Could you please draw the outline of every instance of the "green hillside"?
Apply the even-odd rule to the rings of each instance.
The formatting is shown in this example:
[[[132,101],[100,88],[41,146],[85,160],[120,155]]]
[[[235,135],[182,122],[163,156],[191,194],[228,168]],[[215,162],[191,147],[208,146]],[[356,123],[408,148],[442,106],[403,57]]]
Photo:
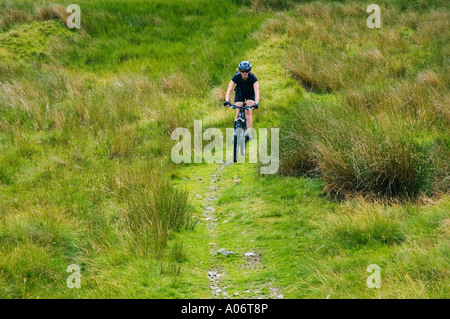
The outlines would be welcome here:
[[[66,2],[20,0],[0,2],[0,298],[448,298],[450,294],[450,173],[449,6],[446,1],[380,1],[382,28],[368,29],[366,3],[356,1],[222,0],[213,1],[163,0],[78,1],[81,11],[81,30],[66,28]],[[203,128],[218,128],[223,132],[233,125],[234,111],[222,107],[230,78],[241,60],[250,60],[260,83],[261,107],[254,111],[254,128],[280,128],[280,160],[277,174],[261,175],[259,163],[223,163],[175,164],[171,158],[173,129],[183,127],[193,131],[194,120],[203,120]],[[68,265],[80,266],[81,288],[68,288]],[[369,264],[381,268],[381,288],[368,288]],[[255,150],[259,141],[255,138],[248,147]],[[229,156],[230,149],[215,150]]]

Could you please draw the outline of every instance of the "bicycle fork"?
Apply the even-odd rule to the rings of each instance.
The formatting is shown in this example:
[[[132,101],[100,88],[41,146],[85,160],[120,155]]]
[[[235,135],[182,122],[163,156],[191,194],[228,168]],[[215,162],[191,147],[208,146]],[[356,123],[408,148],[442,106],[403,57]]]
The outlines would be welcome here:
[[[245,118],[243,118],[239,116],[234,122],[233,151],[233,156],[234,162],[237,162],[237,159],[239,151],[240,148],[240,151],[241,155],[245,155],[246,146],[248,141],[244,138],[244,136],[246,128]]]

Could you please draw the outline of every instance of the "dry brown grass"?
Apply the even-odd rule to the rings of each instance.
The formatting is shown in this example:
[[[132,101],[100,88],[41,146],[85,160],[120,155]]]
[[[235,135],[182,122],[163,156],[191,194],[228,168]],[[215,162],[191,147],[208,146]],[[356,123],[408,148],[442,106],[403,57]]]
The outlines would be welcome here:
[[[320,143],[317,146],[319,163],[322,176],[326,184],[325,189],[329,195],[346,195],[362,194],[366,196],[373,194],[390,198],[406,196],[416,196],[415,192],[420,189],[423,178],[416,169],[426,162],[416,154],[414,146],[395,139],[383,138],[379,140],[373,139],[366,132],[366,136],[352,137],[352,144],[348,150]]]
[[[344,68],[347,67],[343,62],[331,55],[329,55],[327,59],[318,60],[316,52],[301,48],[295,48],[290,53],[287,59],[286,66],[294,78],[298,80],[306,90],[315,92],[326,93],[339,90],[345,86],[347,82],[345,76]]]
[[[45,5],[37,7],[34,12],[28,12],[24,10],[19,10],[15,8],[10,8],[3,11],[0,8],[0,27],[6,29],[7,29],[14,25],[30,22],[34,20],[39,20],[43,21],[50,20],[57,18],[61,20],[65,26],[66,22],[69,15],[66,10],[66,6],[54,3],[54,4]]]
[[[269,21],[261,33],[273,32],[285,34],[292,39],[292,44],[286,59],[286,65],[294,77],[299,80],[306,89],[322,93],[344,90],[349,86],[366,82],[369,76],[371,81],[392,78],[401,79],[409,77],[413,72],[417,64],[422,62],[413,51],[411,43],[423,46],[424,50],[429,50],[430,40],[433,36],[437,36],[436,30],[444,31],[439,36],[442,40],[448,32],[448,13],[441,11],[432,11],[424,15],[411,12],[401,12],[396,9],[390,10],[386,17],[386,23],[390,23],[376,34],[366,28],[364,18],[367,14],[364,7],[356,3],[328,5],[318,2],[298,5],[293,11],[295,16],[286,16]],[[440,74],[433,75],[429,72],[420,74],[420,80],[433,85],[439,85]]]
[[[133,126],[127,126],[118,128],[112,135],[112,140],[111,144],[108,149],[110,158],[127,158],[133,154],[141,139],[138,133],[136,126],[132,125]]]
[[[216,87],[211,90],[211,98],[216,102],[214,103],[220,105],[221,101],[223,103],[224,99],[225,101],[226,92],[224,88],[220,87]]]
[[[183,74],[173,74],[163,77],[162,80],[163,88],[164,92],[177,95],[182,97],[186,96],[194,91],[195,89],[194,85],[192,84],[187,76]]]
[[[50,20],[54,18],[54,13],[52,8],[48,6],[43,6],[38,8],[38,14],[40,19],[44,21],[46,20]]]
[[[6,29],[7,29],[16,24],[26,23],[27,22],[31,22],[33,19],[32,14],[30,13],[15,9],[16,8],[11,8],[5,11],[0,11],[0,27]]]
[[[65,25],[67,25],[67,19],[69,15],[66,10],[66,7],[59,4],[52,4],[52,8],[54,15],[60,19],[63,23]]]
[[[431,70],[426,70],[419,73],[418,76],[419,83],[421,83],[432,86],[437,87],[441,85],[441,80],[439,76],[434,72]]]

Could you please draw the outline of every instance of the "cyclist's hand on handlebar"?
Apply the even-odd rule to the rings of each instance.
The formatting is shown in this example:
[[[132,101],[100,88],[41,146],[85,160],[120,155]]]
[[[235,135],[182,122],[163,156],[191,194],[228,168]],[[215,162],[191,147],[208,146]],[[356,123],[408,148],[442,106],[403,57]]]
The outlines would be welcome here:
[[[258,109],[259,105],[259,103],[255,103],[253,106],[253,108]]]
[[[224,104],[224,106],[230,106],[231,105],[229,101],[225,101]]]

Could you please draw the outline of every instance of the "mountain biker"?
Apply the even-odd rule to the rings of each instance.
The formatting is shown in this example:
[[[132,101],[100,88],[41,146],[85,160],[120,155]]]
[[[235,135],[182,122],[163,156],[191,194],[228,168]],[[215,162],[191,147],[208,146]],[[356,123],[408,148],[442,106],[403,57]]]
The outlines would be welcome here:
[[[237,71],[230,82],[228,88],[226,95],[224,106],[230,105],[229,101],[231,96],[231,91],[236,84],[235,91],[235,105],[243,107],[243,102],[245,101],[247,106],[253,106],[258,107],[259,99],[259,84],[258,80],[255,75],[251,72],[252,66],[249,61],[243,61],[239,63]],[[245,133],[245,137],[249,140],[251,140],[252,114],[252,109],[248,110],[245,110],[246,119],[247,123],[247,129]],[[236,109],[236,118],[238,118],[239,113],[239,109]]]

